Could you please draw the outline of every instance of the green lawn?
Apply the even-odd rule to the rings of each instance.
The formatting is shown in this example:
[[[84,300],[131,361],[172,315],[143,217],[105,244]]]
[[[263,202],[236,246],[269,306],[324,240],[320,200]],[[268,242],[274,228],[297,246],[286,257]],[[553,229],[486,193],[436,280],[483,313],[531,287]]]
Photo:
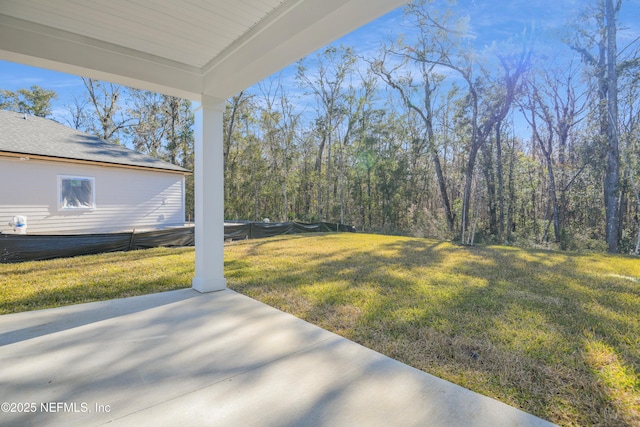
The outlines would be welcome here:
[[[325,235],[299,235],[233,243],[225,248],[225,266],[229,287],[425,371],[562,425],[640,426],[640,259],[631,257],[524,250],[507,247],[463,247],[431,240],[359,234],[329,234]],[[193,270],[193,249],[156,249],[144,251],[0,266],[0,314],[86,301],[147,293],[189,286]]]
[[[158,248],[149,250],[122,252],[12,264],[0,264],[0,314],[4,314],[87,302],[126,297],[189,287],[194,273],[194,248],[169,249]]]

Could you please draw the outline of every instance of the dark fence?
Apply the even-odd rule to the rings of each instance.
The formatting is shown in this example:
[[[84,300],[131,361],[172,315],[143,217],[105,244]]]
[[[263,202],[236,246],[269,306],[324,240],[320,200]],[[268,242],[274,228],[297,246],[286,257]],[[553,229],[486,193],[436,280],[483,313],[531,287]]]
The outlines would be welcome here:
[[[41,260],[91,254],[142,249],[157,247],[172,247],[193,246],[195,241],[194,234],[194,227],[178,227],[168,229],[140,232],[63,235],[30,235],[0,234],[0,263],[11,263],[34,260]],[[355,227],[328,223],[307,224],[290,222],[284,223],[235,222],[225,224],[225,240],[237,240],[270,237],[279,235],[314,232],[334,232],[338,231],[355,232]]]
[[[318,232],[356,232],[355,227],[343,224],[329,223],[324,222],[309,224],[295,222],[273,223],[241,221],[229,222],[225,223],[225,240],[237,240],[259,238],[270,237],[279,235]]]

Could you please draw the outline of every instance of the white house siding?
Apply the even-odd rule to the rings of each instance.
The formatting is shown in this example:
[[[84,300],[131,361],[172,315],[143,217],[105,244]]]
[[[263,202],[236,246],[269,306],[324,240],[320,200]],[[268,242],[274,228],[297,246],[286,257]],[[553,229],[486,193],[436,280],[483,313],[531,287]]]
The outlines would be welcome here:
[[[78,164],[51,161],[0,157],[0,232],[10,232],[9,221],[16,215],[27,216],[27,233],[85,233],[155,229],[184,224],[184,175],[179,173]],[[58,178],[61,175],[95,178],[95,210],[68,210],[62,211],[58,209]]]

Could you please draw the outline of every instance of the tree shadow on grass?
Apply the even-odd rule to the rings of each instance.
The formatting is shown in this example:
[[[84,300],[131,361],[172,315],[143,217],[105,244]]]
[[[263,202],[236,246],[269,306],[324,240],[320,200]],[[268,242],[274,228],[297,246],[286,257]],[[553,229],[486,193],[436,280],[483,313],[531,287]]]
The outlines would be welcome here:
[[[600,282],[591,274],[580,271],[577,255],[538,251],[506,250],[484,247],[469,248],[420,239],[397,239],[384,243],[371,244],[371,248],[313,260],[307,264],[288,264],[282,269],[253,277],[233,287],[250,295],[415,367],[444,377],[561,424],[580,424],[633,425],[639,414],[632,404],[638,395],[638,385],[626,387],[627,403],[616,394],[615,387],[603,381],[589,354],[588,343],[595,340],[610,348],[633,382],[639,370],[637,326],[615,316],[619,293],[638,295],[638,289],[613,278]],[[639,304],[627,303],[627,316],[640,315]]]
[[[640,313],[640,292],[627,284],[584,271],[578,261],[583,255],[517,251],[509,252],[480,247],[477,252],[497,266],[507,266],[487,276],[487,288],[469,288],[459,295],[452,311],[467,312],[478,305],[474,302],[487,299],[498,300],[499,304],[481,305],[483,324],[490,347],[486,350],[491,358],[482,357],[482,363],[475,362],[479,369],[510,374],[503,378],[497,377],[499,389],[515,385],[519,398],[519,405],[541,416],[547,416],[560,423],[576,423],[582,425],[636,425],[640,420],[638,407],[640,386],[636,373],[640,367],[640,355],[638,345],[640,331],[637,320]],[[602,369],[612,368],[594,365],[593,344],[600,343],[611,352],[608,356],[621,366],[631,384],[610,384],[602,374]],[[471,276],[482,270],[474,258],[460,266],[461,273]],[[619,294],[635,293],[636,302],[620,306]],[[494,357],[492,346],[510,357],[511,361]],[[562,419],[565,408],[571,408],[576,415],[574,419]],[[499,369],[507,363],[514,364],[513,369]],[[473,324],[465,327],[473,330]],[[529,376],[522,376],[519,371]]]

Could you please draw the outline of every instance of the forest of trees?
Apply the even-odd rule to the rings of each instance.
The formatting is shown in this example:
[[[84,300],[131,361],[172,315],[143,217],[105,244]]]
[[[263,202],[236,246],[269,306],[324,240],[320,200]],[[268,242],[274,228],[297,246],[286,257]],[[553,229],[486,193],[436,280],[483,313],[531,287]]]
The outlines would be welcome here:
[[[640,243],[640,43],[622,36],[617,17],[626,4],[621,0],[589,0],[565,28],[561,48],[544,49],[529,27],[509,38],[478,47],[468,35],[469,19],[437,0],[416,0],[405,8],[404,25],[413,29],[398,40],[388,42],[374,55],[362,55],[353,47],[332,45],[298,62],[294,86],[277,75],[228,100],[224,118],[225,218],[339,222],[356,225],[358,230],[450,239],[465,243],[500,243],[573,250],[580,249],[639,254]],[[193,115],[189,101],[83,78],[86,94],[67,107],[66,124],[185,167],[193,168]],[[51,114],[49,103],[56,93],[36,87],[20,92],[0,91],[0,107],[46,116]],[[193,215],[191,191],[187,210]],[[49,96],[44,106],[36,100]]]

